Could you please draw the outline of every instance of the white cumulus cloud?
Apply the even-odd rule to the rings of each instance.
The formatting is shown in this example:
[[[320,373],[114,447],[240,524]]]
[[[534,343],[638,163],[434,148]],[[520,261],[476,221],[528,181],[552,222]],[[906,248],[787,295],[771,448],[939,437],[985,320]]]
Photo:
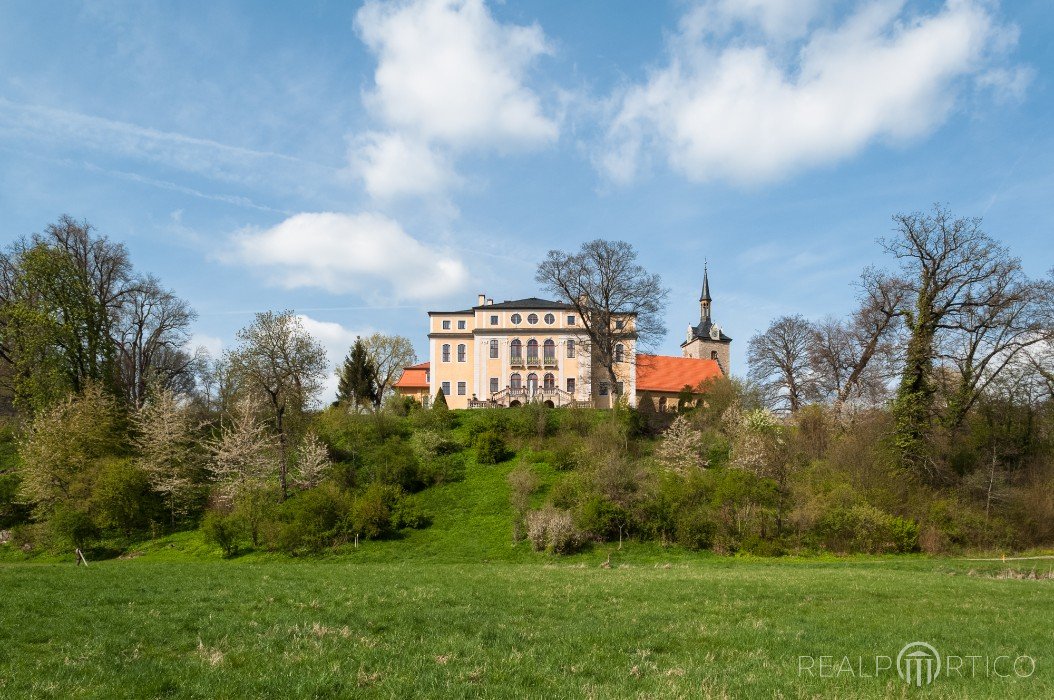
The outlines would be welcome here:
[[[231,249],[220,256],[224,259],[268,270],[279,284],[290,288],[301,287],[321,288],[333,293],[356,293],[373,298],[422,300],[438,298],[461,289],[467,279],[466,269],[461,260],[449,252],[423,243],[407,234],[397,222],[382,215],[371,213],[349,214],[323,212],[297,214],[268,229],[247,228],[233,236]]]
[[[320,397],[324,404],[331,402],[336,398],[338,383],[336,372],[337,368],[343,361],[358,336],[367,337],[373,330],[351,330],[336,322],[318,320],[303,314],[298,314],[297,317],[305,330],[325,349],[330,370],[325,381]]]
[[[373,87],[365,96],[366,103],[386,131],[353,144],[352,163],[376,198],[444,190],[459,181],[445,162],[445,153],[487,148],[505,151],[552,142],[558,135],[558,124],[544,112],[540,97],[526,85],[528,70],[538,57],[551,52],[543,32],[537,25],[522,26],[497,22],[482,0],[415,0],[389,3],[369,2],[357,13],[356,26],[360,36],[377,60]],[[414,170],[414,164],[424,164],[423,170]]]
[[[906,9],[903,0],[866,1],[837,23],[820,22],[818,2],[780,3],[770,0],[752,0],[737,4],[724,1],[704,3],[686,16],[677,35],[670,40],[669,61],[640,84],[632,86],[616,97],[603,150],[595,160],[613,181],[631,181],[653,153],[692,180],[766,181],[792,171],[849,157],[877,140],[902,141],[927,134],[948,119],[964,81],[972,79],[978,85],[992,84],[1021,93],[1019,72],[991,73],[991,68],[1014,43],[1017,34],[994,18],[990,3],[979,0],[950,0],[931,14],[917,14]]]

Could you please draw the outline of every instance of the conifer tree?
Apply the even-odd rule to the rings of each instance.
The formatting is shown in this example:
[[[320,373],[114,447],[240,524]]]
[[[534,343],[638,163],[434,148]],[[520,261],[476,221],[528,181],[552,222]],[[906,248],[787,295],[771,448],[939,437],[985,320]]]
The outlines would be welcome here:
[[[378,396],[376,376],[376,369],[373,362],[370,358],[365,343],[358,336],[339,371],[338,396],[338,402],[358,408],[376,405],[378,401]]]
[[[437,393],[433,402],[432,408],[435,410],[448,410],[448,407],[445,395],[441,389]]]

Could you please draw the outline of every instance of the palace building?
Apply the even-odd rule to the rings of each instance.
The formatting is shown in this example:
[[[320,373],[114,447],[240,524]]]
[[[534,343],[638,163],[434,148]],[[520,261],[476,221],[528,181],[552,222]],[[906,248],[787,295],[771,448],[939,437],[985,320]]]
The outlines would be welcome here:
[[[429,311],[429,361],[405,368],[394,390],[427,406],[440,390],[451,408],[509,407],[537,401],[552,406],[588,406],[607,409],[620,400],[634,407],[646,396],[659,411],[674,407],[685,387],[695,389],[707,380],[728,374],[731,341],[712,320],[708,272],[704,270],[699,324],[690,326],[680,357],[636,353],[635,318],[630,313],[613,321],[617,339],[614,347],[615,381],[611,383],[590,349],[590,343],[574,306],[534,297],[497,303],[480,293],[475,306],[457,311]]]

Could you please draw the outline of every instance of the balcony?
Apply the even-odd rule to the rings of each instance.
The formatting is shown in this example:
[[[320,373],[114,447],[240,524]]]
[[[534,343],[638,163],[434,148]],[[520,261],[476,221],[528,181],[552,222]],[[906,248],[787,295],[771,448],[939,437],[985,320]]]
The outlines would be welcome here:
[[[510,359],[510,366],[516,368],[521,368],[525,367],[524,359],[522,355],[513,355]]]

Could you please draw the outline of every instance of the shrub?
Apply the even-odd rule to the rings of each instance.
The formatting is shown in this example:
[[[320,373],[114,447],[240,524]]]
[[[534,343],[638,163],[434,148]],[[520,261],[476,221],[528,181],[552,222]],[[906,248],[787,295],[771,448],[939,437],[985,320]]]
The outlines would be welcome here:
[[[333,485],[325,485],[302,492],[283,503],[278,512],[278,524],[275,546],[290,554],[317,552],[345,541],[350,530],[351,499]]]
[[[65,507],[58,507],[48,521],[49,530],[55,545],[61,548],[68,546],[81,549],[85,549],[100,537],[100,530],[89,514],[83,511]]]
[[[431,525],[431,519],[422,509],[416,496],[406,495],[398,499],[391,508],[391,525],[393,529],[422,529]]]
[[[551,452],[550,466],[559,471],[568,471],[573,470],[580,466],[583,460],[583,448],[580,440],[575,439],[569,436],[563,436],[563,438],[557,440]]]
[[[215,511],[208,511],[203,518],[200,529],[205,542],[220,547],[225,557],[234,556],[238,552],[242,538],[242,524],[238,518]]]
[[[625,529],[628,522],[628,515],[623,507],[600,496],[595,495],[582,502],[577,511],[576,521],[579,528],[585,533],[598,540],[608,540],[619,536]]]
[[[422,478],[419,466],[419,461],[412,448],[405,441],[392,437],[372,450],[368,459],[372,467],[374,479],[382,483],[397,486],[406,491],[412,492],[419,490],[427,485]]]
[[[918,528],[916,523],[884,512],[868,504],[859,504],[849,507],[833,507],[821,516],[814,527],[814,531],[821,545],[827,549],[839,552],[896,553],[912,551],[918,548]]]
[[[709,511],[700,507],[682,510],[676,520],[675,531],[676,541],[684,547],[695,550],[709,549],[712,545],[718,529],[717,523],[713,519]]]
[[[570,512],[548,506],[544,509],[529,512],[526,517],[527,536],[536,551],[547,551],[558,554],[567,554],[576,551],[582,542],[581,534],[575,526]]]
[[[506,446],[504,439],[498,434],[494,432],[485,432],[477,436],[475,445],[477,452],[477,462],[480,464],[497,464],[504,461],[509,458],[510,454]]]
[[[352,531],[362,537],[369,539],[377,539],[391,536],[396,530],[407,527],[425,527],[430,523],[430,519],[422,513],[415,499],[409,498],[399,487],[374,482],[355,498],[351,513]]]
[[[93,509],[97,514],[99,525],[116,528],[126,536],[130,536],[134,531],[145,529],[149,525],[151,518],[160,511],[160,503],[158,497],[151,490],[147,474],[136,466],[131,459],[124,458],[103,459],[92,500]]]

